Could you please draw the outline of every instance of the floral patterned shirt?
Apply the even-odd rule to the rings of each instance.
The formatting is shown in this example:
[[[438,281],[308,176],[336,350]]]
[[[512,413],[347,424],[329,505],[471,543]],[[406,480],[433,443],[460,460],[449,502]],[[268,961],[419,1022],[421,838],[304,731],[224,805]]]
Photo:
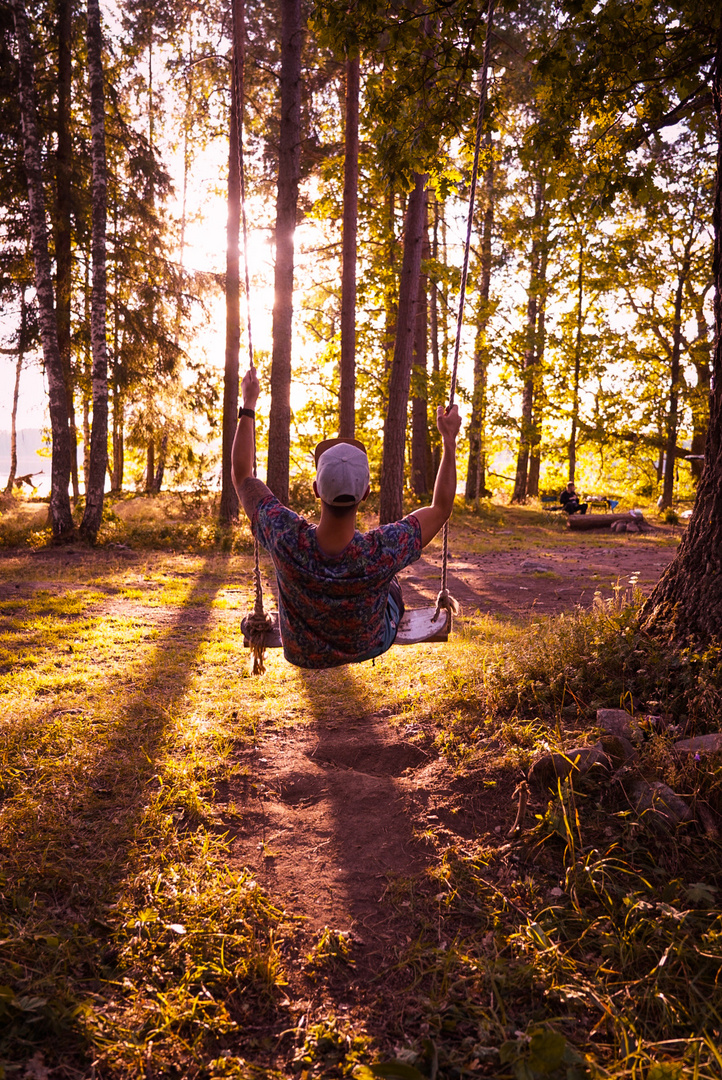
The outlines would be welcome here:
[[[243,492],[243,501],[250,518],[254,534],[270,554],[276,571],[279,594],[279,618],[285,658],[294,665],[305,668],[324,668],[347,664],[371,653],[383,643],[389,584],[396,573],[420,557],[422,549],[420,524],[413,515],[363,534],[357,531],[348,546],[338,555],[327,555],[318,545],[315,526],[286,507],[259,481],[253,481],[254,489]]]

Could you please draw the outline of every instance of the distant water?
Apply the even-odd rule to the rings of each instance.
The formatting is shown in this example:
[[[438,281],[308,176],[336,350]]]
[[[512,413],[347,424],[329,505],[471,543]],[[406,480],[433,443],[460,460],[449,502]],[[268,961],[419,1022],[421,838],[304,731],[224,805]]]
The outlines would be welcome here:
[[[41,429],[31,428],[24,428],[17,431],[17,463],[16,476],[22,476],[28,474],[43,474],[33,476],[33,481],[40,494],[48,493],[50,484],[50,457],[40,457],[38,451],[43,449],[43,435]],[[4,488],[8,478],[10,467],[10,431],[0,431],[0,490]],[[30,489],[25,486],[22,490],[30,495]]]

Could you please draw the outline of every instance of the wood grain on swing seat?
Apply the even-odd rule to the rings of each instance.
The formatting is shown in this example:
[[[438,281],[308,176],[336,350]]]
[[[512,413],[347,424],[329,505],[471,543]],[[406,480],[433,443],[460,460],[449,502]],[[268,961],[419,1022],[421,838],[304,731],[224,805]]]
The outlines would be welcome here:
[[[448,641],[451,618],[447,609],[440,612],[438,619],[434,623],[435,606],[425,608],[405,610],[394,643],[396,645],[408,645],[431,642],[444,642]],[[282,644],[277,611],[269,613],[273,620],[273,628],[266,634],[265,648],[280,648]],[[242,621],[241,626],[244,636],[244,647],[250,647],[250,642],[246,634],[247,615]]]

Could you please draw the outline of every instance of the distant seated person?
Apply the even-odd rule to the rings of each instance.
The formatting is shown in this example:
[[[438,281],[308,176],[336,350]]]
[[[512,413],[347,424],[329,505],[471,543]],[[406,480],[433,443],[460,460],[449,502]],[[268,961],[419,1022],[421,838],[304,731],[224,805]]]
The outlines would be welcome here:
[[[586,514],[588,505],[587,503],[580,503],[579,498],[576,492],[574,483],[570,481],[567,485],[566,489],[560,494],[559,500],[565,512],[570,515],[575,513]]]

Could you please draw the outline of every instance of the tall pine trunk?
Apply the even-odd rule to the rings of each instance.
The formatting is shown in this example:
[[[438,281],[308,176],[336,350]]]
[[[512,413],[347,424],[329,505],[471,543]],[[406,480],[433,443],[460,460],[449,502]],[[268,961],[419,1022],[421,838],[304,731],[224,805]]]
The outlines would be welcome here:
[[[577,433],[579,418],[580,385],[583,338],[583,325],[584,321],[583,310],[584,282],[584,241],[580,239],[578,261],[576,330],[572,392],[572,423],[568,447],[568,480],[574,483],[576,470]]]
[[[404,461],[410,377],[413,356],[416,304],[420,271],[426,204],[425,195],[426,175],[416,174],[415,185],[407,204],[395,345],[389,383],[387,412],[384,429],[379,518],[381,524],[398,520],[403,513]]]
[[[490,316],[490,307],[489,303],[492,262],[492,235],[494,216],[494,165],[492,151],[492,134],[489,130],[484,137],[484,150],[488,156],[484,179],[484,212],[482,226],[478,312],[475,342],[471,420],[468,434],[469,442],[469,454],[464,498],[469,502],[478,500],[481,495],[486,494],[486,475],[485,432],[488,355],[487,328]]]
[[[545,228],[542,240],[539,279],[539,292],[535,341],[533,414],[527,487],[527,496],[538,497],[540,476],[542,427],[545,398],[544,383],[544,362],[546,338],[545,320],[548,289],[546,277],[548,260],[548,236]]]
[[[35,91],[34,65],[26,12],[23,0],[12,0],[12,4],[19,55],[19,99],[23,134],[24,162],[28,188],[29,218],[35,269],[35,282],[44,361],[48,382],[49,406],[52,435],[51,490],[50,507],[53,535],[57,543],[72,538],[75,532],[68,492],[71,463],[71,453],[65,381],[59,347],[48,244],[43,185],[42,166]]]
[[[339,433],[341,437],[353,438],[355,434],[355,394],[356,384],[355,361],[356,335],[355,330],[356,308],[356,255],[358,208],[359,146],[359,97],[360,63],[357,57],[346,62],[345,143],[343,209],[342,288],[341,315],[341,335]]]
[[[236,0],[234,7],[234,54],[232,72],[227,203],[226,250],[226,328],[222,436],[222,485],[220,505],[220,520],[228,525],[238,517],[238,501],[231,475],[231,453],[237,422],[239,378],[240,322],[240,272],[239,243],[241,218],[239,149],[242,125],[239,109],[243,100],[243,27],[244,7],[243,0]]]
[[[680,360],[682,343],[682,303],[690,267],[690,255],[692,240],[691,235],[685,250],[675,293],[674,315],[670,375],[670,385],[667,420],[666,441],[666,455],[662,499],[660,508],[665,509],[671,506],[673,501],[679,419],[679,400],[681,376]]]
[[[107,194],[107,168],[105,138],[105,116],[101,26],[98,0],[88,0],[87,15],[88,62],[90,91],[92,186],[92,281],[91,308],[92,378],[92,425],[89,470],[89,485],[86,494],[86,505],[81,526],[81,534],[93,543],[101,525],[108,457],[107,450],[108,418],[108,368],[106,330],[107,286],[106,246]]]
[[[722,637],[722,45],[720,45],[714,62],[712,91],[717,123],[718,147],[713,216],[714,238],[713,274],[715,287],[714,310],[716,331],[710,399],[710,417],[703,470],[691,519],[682,539],[676,558],[668,568],[642,609],[642,622],[646,629],[663,636],[703,644]]]
[[[539,229],[541,217],[543,190],[541,181],[537,180],[535,187],[535,204],[527,308],[526,340],[523,361],[522,407],[521,411],[519,444],[512,502],[524,502],[527,495],[528,467],[533,434],[533,413],[535,378],[536,340],[538,309],[538,290],[541,250]]]
[[[267,482],[274,494],[284,503],[288,503],[290,448],[293,298],[294,248],[300,168],[301,116],[301,60],[303,37],[301,0],[281,0],[281,108],[278,181],[275,236],[275,264],[271,382]]]
[[[428,274],[422,270],[419,277],[416,311],[416,320],[413,363],[411,377],[412,401],[411,474],[411,488],[420,499],[430,492],[431,454],[428,412],[428,378],[427,361],[428,339]],[[424,191],[422,259],[428,262],[430,255],[430,247],[428,237],[428,193]]]

